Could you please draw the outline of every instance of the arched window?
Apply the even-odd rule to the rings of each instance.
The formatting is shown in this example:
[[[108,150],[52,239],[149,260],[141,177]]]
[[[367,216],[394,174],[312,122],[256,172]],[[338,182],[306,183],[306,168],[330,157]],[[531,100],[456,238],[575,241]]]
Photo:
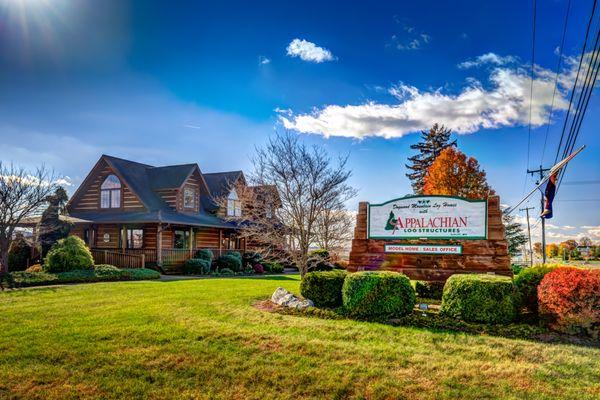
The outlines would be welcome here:
[[[235,190],[232,190],[229,195],[227,201],[227,215],[230,216],[241,216],[241,202]]]
[[[118,177],[114,175],[108,175],[104,181],[101,186],[101,208],[120,208],[121,204],[121,183]]]

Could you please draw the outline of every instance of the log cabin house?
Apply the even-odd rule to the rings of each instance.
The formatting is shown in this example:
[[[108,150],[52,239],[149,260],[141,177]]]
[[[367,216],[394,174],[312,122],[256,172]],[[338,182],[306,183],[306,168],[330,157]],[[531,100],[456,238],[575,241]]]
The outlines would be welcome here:
[[[168,268],[182,263],[193,256],[197,249],[211,249],[216,257],[228,251],[249,251],[246,241],[238,235],[239,227],[227,217],[240,216],[243,210],[235,189],[236,185],[247,185],[243,171],[212,173],[202,173],[197,164],[188,164],[156,167],[106,155],[102,155],[67,204],[68,219],[72,226],[71,233],[83,239],[90,248],[97,263],[111,263],[118,266],[156,266]],[[220,207],[214,199],[227,197],[226,206]],[[264,205],[270,208],[274,205]]]

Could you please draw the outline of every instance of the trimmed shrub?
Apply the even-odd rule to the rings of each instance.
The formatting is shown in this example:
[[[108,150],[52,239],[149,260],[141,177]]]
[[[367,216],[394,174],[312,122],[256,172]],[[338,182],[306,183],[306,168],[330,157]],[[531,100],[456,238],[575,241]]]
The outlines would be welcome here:
[[[31,256],[32,252],[32,248],[29,244],[23,237],[19,235],[16,239],[11,242],[8,252],[8,267],[9,271],[22,271],[26,269],[28,260]]]
[[[560,267],[545,275],[538,287],[538,296],[540,316],[547,321],[552,329],[569,334],[583,334],[588,335],[596,339],[600,338],[600,270],[590,270],[565,267]]]
[[[208,261],[210,265],[213,259],[213,253],[211,250],[207,249],[199,249],[201,250],[197,250],[194,256],[195,259],[199,259]]]
[[[228,269],[234,272],[239,272],[242,270],[242,266],[241,257],[237,257],[232,252],[227,254],[223,255],[215,260],[215,265],[221,273],[223,269]]]
[[[531,312],[536,315],[538,315],[538,297],[537,290],[538,286],[546,274],[557,268],[555,266],[539,264],[529,268],[524,268],[519,274],[514,277],[514,283],[518,290],[520,305],[527,308]]]
[[[281,263],[273,261],[271,262],[263,262],[263,266],[267,272],[274,273],[283,273],[284,269],[284,267]]]
[[[126,280],[134,280],[132,281],[141,280],[152,280],[160,278],[160,273],[154,270],[145,268],[137,268],[135,269],[123,269],[121,270],[123,278]]]
[[[220,275],[231,276],[235,274],[234,271],[228,268],[224,268],[219,271],[219,273]]]
[[[415,303],[415,293],[408,278],[404,275],[399,273],[385,271],[383,272],[358,272],[346,275],[342,290],[343,306],[350,316],[362,319],[385,319],[403,317],[411,312]]]
[[[17,286],[36,286],[57,284],[76,283],[110,281],[133,280],[147,280],[160,278],[160,274],[156,271],[144,268],[134,269],[119,269],[110,265],[97,265],[94,269],[80,270],[74,270],[66,272],[55,273],[39,272],[13,272],[12,276]]]
[[[33,264],[24,271],[27,272],[43,272],[43,268],[41,264]]]
[[[302,279],[300,289],[302,296],[313,301],[316,307],[323,307],[334,308],[342,305],[342,288],[346,275],[345,271],[335,270],[336,271],[314,272],[308,272]]]
[[[48,253],[44,265],[44,269],[48,272],[63,272],[75,270],[79,270],[92,269],[94,261],[90,251],[86,246],[82,239],[75,236],[70,236],[66,238],[59,240],[51,249]]]
[[[456,274],[448,278],[444,287],[440,312],[444,316],[461,319],[468,322],[495,323],[508,323],[514,320],[517,314],[517,307],[518,303],[516,289],[510,277],[476,274]]]
[[[418,297],[430,299],[434,299],[441,300],[442,298],[443,290],[445,282],[441,281],[415,281],[415,290]]]
[[[263,274],[265,272],[263,266],[260,264],[256,264],[253,266],[253,270],[254,274]]]
[[[211,264],[209,260],[197,258],[193,258],[185,261],[185,262],[182,268],[182,273],[189,275],[193,275],[208,274],[210,271]]]
[[[94,273],[97,277],[108,278],[113,278],[116,280],[121,278],[122,274],[121,270],[114,266],[106,264],[100,264],[94,266]]]
[[[242,256],[240,252],[236,251],[231,251],[225,254],[226,255],[232,256],[237,258],[241,261],[242,260]]]
[[[242,257],[242,261],[243,265],[247,265],[249,264],[253,266],[257,264],[262,264],[263,262],[263,258],[261,254],[256,252],[245,252]]]

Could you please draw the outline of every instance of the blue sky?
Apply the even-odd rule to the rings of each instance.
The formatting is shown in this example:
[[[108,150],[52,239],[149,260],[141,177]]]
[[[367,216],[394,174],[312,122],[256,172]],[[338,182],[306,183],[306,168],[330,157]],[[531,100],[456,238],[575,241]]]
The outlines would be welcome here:
[[[404,164],[419,130],[439,121],[456,130],[460,150],[478,159],[504,204],[515,203],[532,182],[526,181],[529,96],[528,70],[531,60],[531,2],[519,1],[490,2],[472,1],[406,1],[383,4],[340,2],[169,2],[135,1],[0,0],[0,160],[30,167],[44,163],[73,180],[72,191],[103,152],[156,165],[197,162],[205,172],[236,169],[251,170],[250,157],[255,146],[259,146],[277,129],[289,128],[298,132],[306,142],[326,147],[333,155],[347,154],[359,196],[347,205],[354,209],[359,200],[378,202],[410,193]],[[541,157],[562,29],[566,0],[538,1],[535,63],[539,68],[534,89],[530,166],[549,165],[555,158],[574,59],[580,52],[591,1],[572,1],[563,59],[563,73],[550,126],[545,158]],[[585,233],[600,241],[599,184],[563,186],[557,198],[556,215],[549,231],[551,241]],[[593,94],[578,142],[589,146],[570,168],[565,181],[599,180],[600,140],[593,129],[600,121],[600,101]]]

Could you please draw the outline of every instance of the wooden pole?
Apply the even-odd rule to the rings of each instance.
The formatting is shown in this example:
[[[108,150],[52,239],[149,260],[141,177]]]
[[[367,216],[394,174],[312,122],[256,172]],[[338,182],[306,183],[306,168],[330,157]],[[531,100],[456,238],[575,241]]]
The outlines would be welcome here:
[[[162,228],[161,224],[158,224],[157,227],[157,250],[156,248],[157,254],[157,264],[161,265],[162,263]]]

